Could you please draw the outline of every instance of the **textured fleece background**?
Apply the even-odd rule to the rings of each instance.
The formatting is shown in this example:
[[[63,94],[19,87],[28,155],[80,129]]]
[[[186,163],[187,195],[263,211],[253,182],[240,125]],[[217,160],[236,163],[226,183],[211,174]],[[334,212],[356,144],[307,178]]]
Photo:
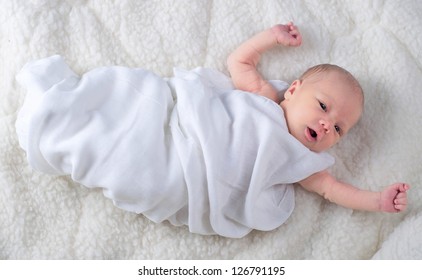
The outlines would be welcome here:
[[[422,132],[420,128],[422,100],[422,1],[413,0],[395,1],[315,1],[311,0],[293,1],[230,0],[200,1],[175,0],[139,1],[131,0],[107,1],[0,0],[0,259],[297,259],[422,259],[422,191],[421,187],[422,165]],[[52,177],[32,171],[26,163],[25,153],[19,148],[14,128],[17,112],[23,101],[24,93],[13,78],[26,61],[58,53],[63,55],[76,72],[82,73],[95,67],[115,64],[144,67],[164,76],[170,75],[173,66],[188,68],[199,66],[211,67],[225,72],[225,58],[239,43],[263,29],[292,19],[302,29],[304,44],[298,49],[274,49],[264,56],[260,65],[263,75],[269,79],[282,79],[290,82],[309,66],[322,62],[335,63],[347,68],[361,81],[366,95],[365,112],[362,120],[343,142],[330,151],[338,160],[332,172],[342,179],[372,190],[380,190],[384,185],[397,181],[406,181],[412,185],[409,210],[401,214],[366,213],[345,209],[329,203],[316,195],[297,189],[295,212],[285,225],[272,232],[254,232],[242,239],[231,239],[190,234],[185,227],[177,228],[165,223],[156,225],[142,216],[120,211],[98,191],[90,191],[64,177]]]

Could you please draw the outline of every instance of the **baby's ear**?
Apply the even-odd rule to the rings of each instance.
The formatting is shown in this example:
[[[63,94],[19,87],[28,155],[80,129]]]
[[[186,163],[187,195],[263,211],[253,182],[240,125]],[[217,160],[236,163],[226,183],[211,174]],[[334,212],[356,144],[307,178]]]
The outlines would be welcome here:
[[[284,98],[285,100],[289,100],[292,95],[294,94],[298,87],[300,87],[300,86],[302,82],[301,80],[296,80],[292,82],[292,83],[289,87],[284,94]]]

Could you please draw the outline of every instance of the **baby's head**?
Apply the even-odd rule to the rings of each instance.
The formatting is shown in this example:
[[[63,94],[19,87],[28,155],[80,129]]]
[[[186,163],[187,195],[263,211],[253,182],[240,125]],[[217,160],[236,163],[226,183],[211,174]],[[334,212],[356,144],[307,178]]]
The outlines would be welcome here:
[[[285,115],[288,128],[290,133],[303,144],[311,150],[315,152],[319,152],[327,150],[335,144],[358,122],[363,110],[363,103],[364,99],[362,89],[357,80],[347,71],[339,66],[328,64],[322,64],[310,68],[297,80],[293,82],[284,94],[284,100],[280,103]]]

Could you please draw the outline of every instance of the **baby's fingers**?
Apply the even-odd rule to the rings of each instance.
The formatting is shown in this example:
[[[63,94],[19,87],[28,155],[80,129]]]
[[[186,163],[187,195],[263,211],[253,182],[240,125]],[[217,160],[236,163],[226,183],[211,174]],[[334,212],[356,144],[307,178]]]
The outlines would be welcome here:
[[[398,212],[406,210],[407,205],[403,205],[399,204],[401,205],[394,205],[394,207],[397,211]]]
[[[296,38],[296,37],[300,35],[300,32],[297,30],[292,30],[288,32],[290,33],[289,34],[294,37]]]
[[[301,45],[302,41],[302,38],[300,32],[297,30],[293,30],[288,33],[292,36],[292,40],[290,40],[290,45],[294,46],[298,46]]]
[[[410,189],[410,186],[407,184],[403,183],[402,182],[399,186],[398,190],[401,192],[405,192]]]
[[[402,211],[406,210],[407,206],[407,199],[402,200],[398,199],[395,199],[394,202],[394,208],[398,211]]]
[[[407,205],[407,198],[406,193],[399,193],[394,200],[394,208],[399,211],[405,210]]]
[[[406,205],[407,203],[407,198],[405,197],[396,197],[398,198],[394,199],[394,204],[397,205]]]
[[[289,25],[289,30],[288,32],[293,35],[296,35],[300,33],[298,27],[292,24],[293,25]]]

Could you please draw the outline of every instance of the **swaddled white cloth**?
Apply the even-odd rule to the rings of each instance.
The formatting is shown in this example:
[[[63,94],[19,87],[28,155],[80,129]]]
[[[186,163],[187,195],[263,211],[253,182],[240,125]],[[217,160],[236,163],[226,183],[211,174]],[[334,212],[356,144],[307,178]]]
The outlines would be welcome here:
[[[333,158],[325,153],[318,154],[311,151],[289,134],[281,107],[267,98],[234,89],[230,79],[222,73],[210,69],[198,68],[191,71],[175,69],[173,78],[161,78],[148,71],[115,66],[95,69],[80,77],[71,70],[60,56],[53,56],[48,58],[27,63],[17,77],[18,81],[27,88],[28,92],[24,105],[19,113],[16,125],[21,147],[26,150],[29,163],[36,170],[59,175],[70,174],[72,179],[88,187],[102,188],[105,196],[113,200],[116,206],[129,211],[143,214],[155,222],[168,220],[175,225],[187,225],[192,232],[203,234],[217,234],[229,237],[242,237],[253,229],[272,230],[285,222],[294,209],[294,190],[291,184],[329,167],[333,162]],[[276,87],[286,87],[284,82],[273,82]]]

